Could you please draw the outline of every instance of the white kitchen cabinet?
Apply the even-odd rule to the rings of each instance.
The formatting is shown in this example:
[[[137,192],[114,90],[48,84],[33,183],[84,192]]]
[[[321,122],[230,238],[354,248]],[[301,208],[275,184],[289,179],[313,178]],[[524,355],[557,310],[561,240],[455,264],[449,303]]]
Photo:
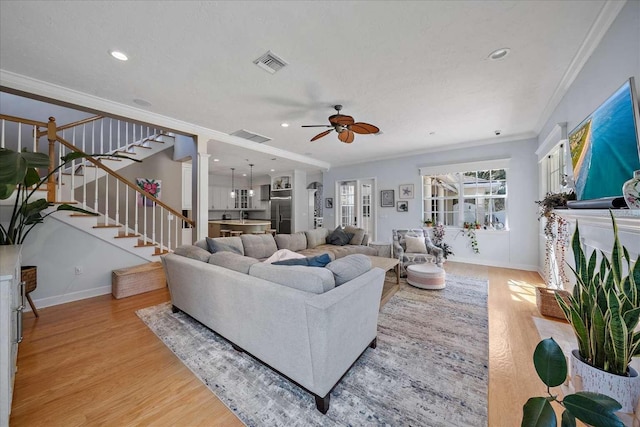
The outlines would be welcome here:
[[[18,345],[22,338],[22,311],[24,307],[24,287],[21,281],[20,256],[20,246],[0,246],[0,388],[0,426],[8,425],[10,416],[17,359]]]

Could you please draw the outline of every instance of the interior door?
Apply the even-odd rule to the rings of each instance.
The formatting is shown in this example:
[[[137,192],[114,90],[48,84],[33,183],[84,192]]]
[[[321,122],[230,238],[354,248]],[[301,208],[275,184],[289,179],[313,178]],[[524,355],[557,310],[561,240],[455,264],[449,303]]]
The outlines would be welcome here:
[[[338,225],[345,226],[350,225],[364,229],[369,236],[370,241],[375,240],[376,230],[375,220],[376,216],[375,189],[375,180],[371,178],[367,179],[360,179],[337,182],[338,203],[337,210],[337,219]]]

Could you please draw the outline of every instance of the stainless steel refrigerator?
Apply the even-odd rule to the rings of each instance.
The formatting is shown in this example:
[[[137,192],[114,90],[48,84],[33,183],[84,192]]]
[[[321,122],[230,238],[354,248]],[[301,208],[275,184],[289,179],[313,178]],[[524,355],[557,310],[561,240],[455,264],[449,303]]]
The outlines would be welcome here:
[[[287,234],[291,234],[292,206],[292,201],[290,196],[282,197],[272,197],[270,202],[271,206],[271,228],[276,230],[278,234],[282,233]]]

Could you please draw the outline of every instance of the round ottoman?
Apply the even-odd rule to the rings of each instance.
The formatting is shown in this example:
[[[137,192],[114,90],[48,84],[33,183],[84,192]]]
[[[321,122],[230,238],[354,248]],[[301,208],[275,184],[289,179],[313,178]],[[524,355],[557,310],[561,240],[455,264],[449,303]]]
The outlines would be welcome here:
[[[428,263],[426,264],[414,264],[407,267],[407,281],[409,284],[422,289],[431,289],[436,290],[445,288],[445,279],[446,275],[444,269],[441,268],[433,264]]]

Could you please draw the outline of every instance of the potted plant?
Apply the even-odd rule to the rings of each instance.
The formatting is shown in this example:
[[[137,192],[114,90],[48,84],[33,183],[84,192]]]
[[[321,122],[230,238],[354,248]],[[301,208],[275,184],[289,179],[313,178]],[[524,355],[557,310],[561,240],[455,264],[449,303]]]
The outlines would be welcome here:
[[[444,259],[447,259],[449,255],[454,255],[449,244],[444,241],[445,232],[445,228],[443,224],[437,224],[433,229],[434,241],[434,245],[442,249],[443,251],[443,255]]]
[[[578,392],[565,396],[563,400],[559,400],[557,395],[552,395],[549,388],[561,385],[565,381],[567,374],[567,365],[565,357],[560,347],[552,338],[541,340],[534,352],[533,359],[535,368],[539,377],[547,387],[547,397],[531,397],[523,407],[522,427],[557,427],[557,419],[551,403],[555,402],[566,408],[562,414],[562,427],[576,426],[576,418],[590,425],[600,427],[624,427],[622,422],[614,413],[621,409],[621,405],[615,400],[603,394],[586,392]]]
[[[555,299],[556,293],[566,300],[569,294],[563,287],[569,282],[564,270],[566,249],[569,238],[569,225],[566,219],[556,213],[555,209],[559,207],[565,207],[568,200],[575,199],[575,192],[549,193],[542,200],[536,201],[538,205],[538,220],[545,220],[543,232],[545,237],[545,263],[544,270],[546,287],[536,287],[536,304],[541,315],[565,320],[564,314]]]
[[[636,371],[629,366],[632,358],[640,355],[640,332],[635,331],[640,319],[640,264],[637,259],[632,263],[627,249],[619,243],[617,224],[613,215],[610,211],[614,236],[614,241],[610,259],[603,252],[598,266],[598,257],[595,251],[587,259],[581,247],[579,229],[577,224],[571,244],[574,254],[575,268],[571,268],[576,278],[576,284],[567,302],[558,296],[556,298],[566,318],[572,326],[578,342],[578,349],[572,351],[571,375],[574,388],[590,391],[601,390],[611,390],[611,396],[621,403],[623,412],[632,412],[640,397],[640,377]]]

